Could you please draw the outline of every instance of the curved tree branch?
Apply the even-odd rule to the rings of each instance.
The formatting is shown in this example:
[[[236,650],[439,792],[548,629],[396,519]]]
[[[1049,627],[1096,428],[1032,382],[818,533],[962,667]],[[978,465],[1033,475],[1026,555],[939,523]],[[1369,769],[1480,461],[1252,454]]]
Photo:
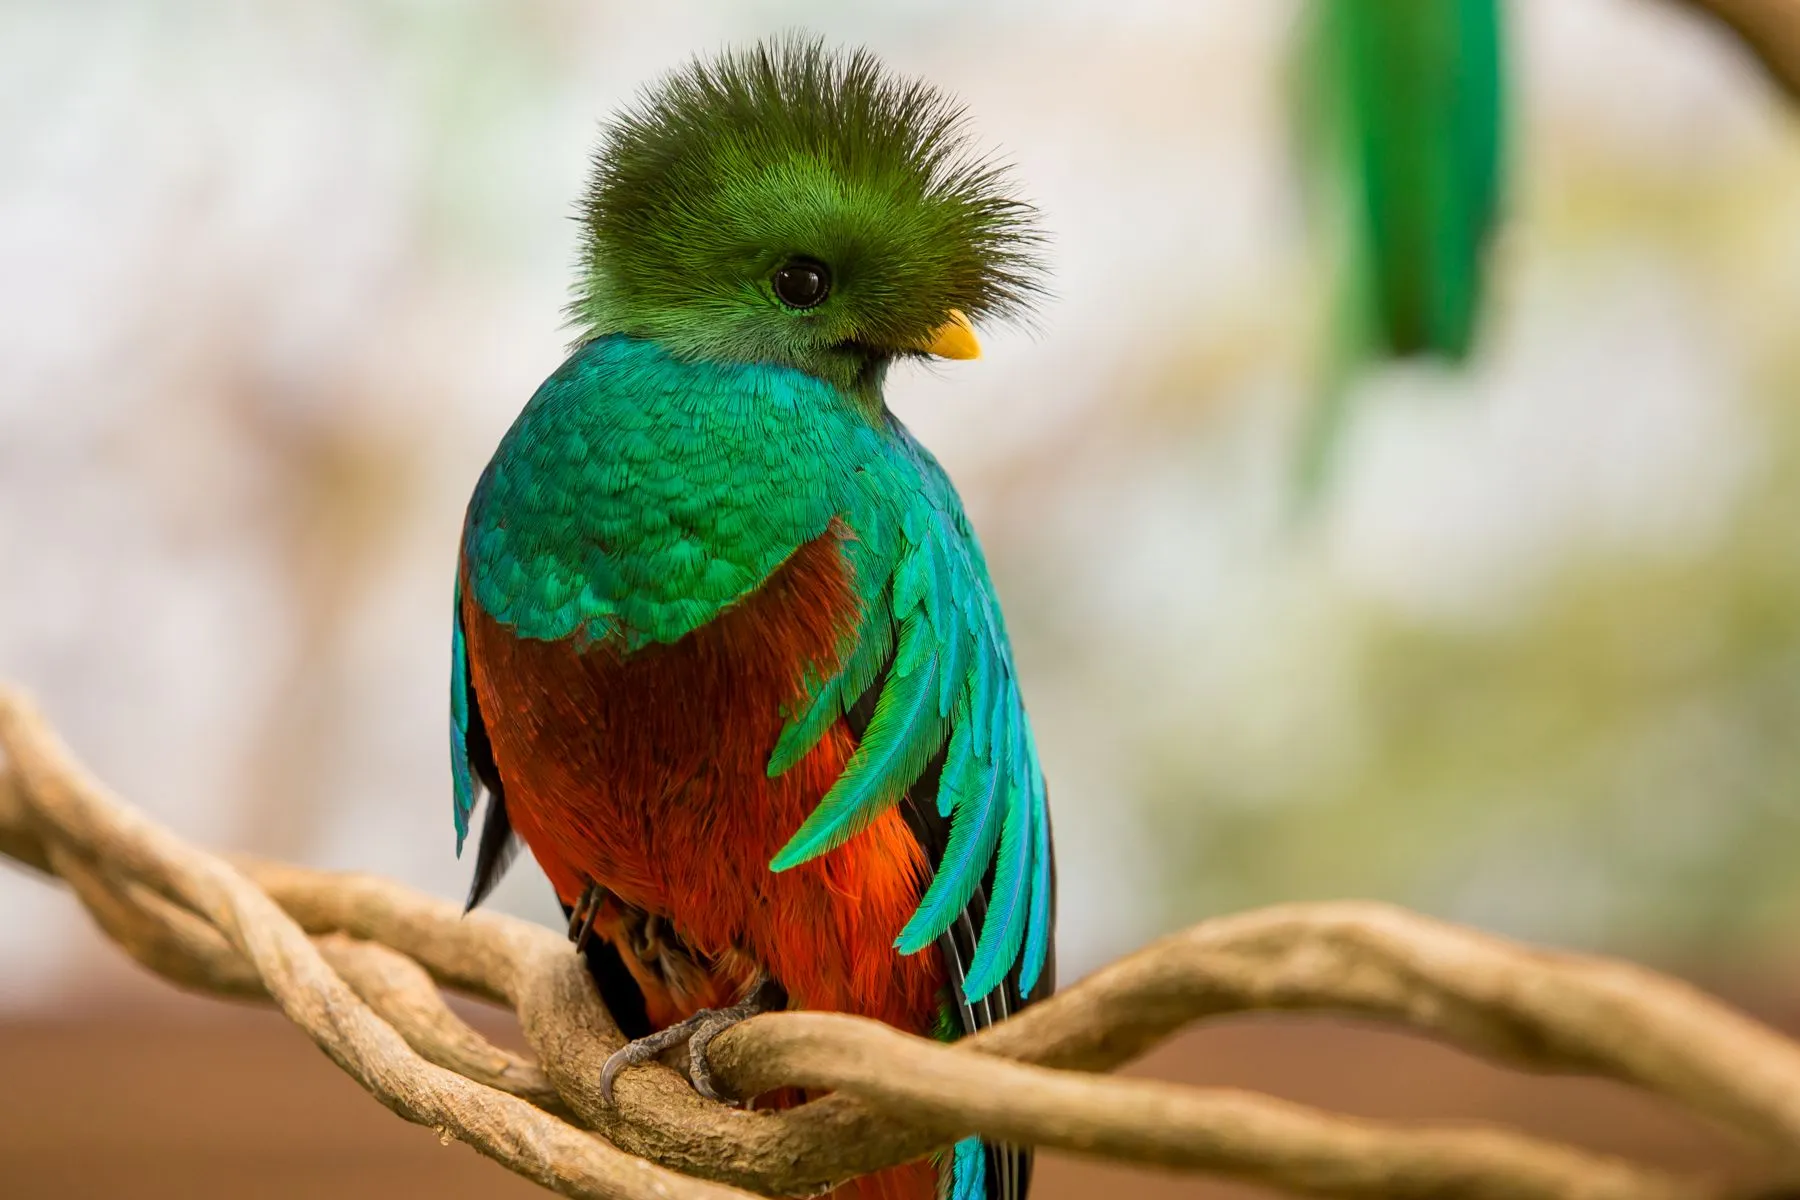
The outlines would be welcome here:
[[[809,1194],[854,1175],[919,1157],[968,1134],[1252,1179],[1314,1196],[1521,1200],[1701,1200],[1723,1196],[1717,1186],[1502,1130],[1396,1126],[1335,1116],[1252,1093],[1099,1077],[1195,1019],[1260,1009],[1347,1011],[1389,1022],[1528,1069],[1601,1074],[1665,1096],[1772,1147],[1776,1163],[1800,1160],[1800,1047],[1683,984],[1622,963],[1535,951],[1389,907],[1362,903],[1285,906],[1209,922],[1147,948],[953,1048],[853,1017],[796,1013],[759,1017],[720,1036],[712,1055],[717,1076],[744,1095],[795,1085],[836,1093],[785,1112],[741,1112],[700,1099],[675,1072],[659,1067],[626,1072],[614,1108],[598,1098],[599,1063],[623,1040],[560,934],[500,915],[471,914],[384,880],[240,859],[234,865],[188,846],[115,800],[85,774],[23,699],[0,690],[0,741],[12,768],[0,773],[0,853],[65,879],[107,934],[152,970],[193,990],[271,998],[361,1084],[399,1114],[467,1141],[512,1169],[568,1196],[626,1198]],[[432,981],[514,1008],[538,1061],[497,1050],[449,1012]]]
[[[1795,0],[1685,0],[1686,5],[1714,19],[1736,38],[1792,100],[1800,101],[1800,3]]]
[[[479,1084],[424,1060],[332,971],[311,941],[269,897],[226,862],[187,846],[140,814],[115,801],[72,760],[26,702],[16,695],[0,692],[0,740],[23,786],[24,805],[38,823],[53,812],[51,843],[63,841],[106,862],[108,873],[136,877],[205,918],[254,968],[277,1005],[359,1083],[399,1115],[466,1142],[535,1182],[567,1195],[617,1197],[661,1196],[689,1200],[718,1200],[747,1193],[673,1173],[626,1154],[510,1095]]]

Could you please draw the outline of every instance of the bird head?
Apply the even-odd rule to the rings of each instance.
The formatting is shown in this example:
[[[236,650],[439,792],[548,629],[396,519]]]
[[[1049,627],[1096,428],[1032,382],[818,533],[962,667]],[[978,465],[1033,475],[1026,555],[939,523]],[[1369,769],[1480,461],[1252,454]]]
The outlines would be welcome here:
[[[648,90],[606,128],[582,208],[585,237],[573,317],[584,339],[614,333],[653,339],[681,358],[788,365],[853,391],[877,387],[889,362],[907,355],[971,358],[979,353],[972,321],[1021,312],[1036,290],[1035,210],[1010,194],[1005,169],[971,150],[960,107],[926,83],[892,76],[868,52],[834,53],[815,40],[770,42],[685,66]]]

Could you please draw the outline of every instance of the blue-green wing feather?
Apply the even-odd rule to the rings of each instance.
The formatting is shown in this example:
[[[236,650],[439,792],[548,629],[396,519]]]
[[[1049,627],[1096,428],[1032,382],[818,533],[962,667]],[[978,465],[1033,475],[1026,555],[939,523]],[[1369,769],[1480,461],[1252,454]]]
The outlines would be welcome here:
[[[1002,829],[1002,793],[1009,779],[1003,763],[984,763],[971,752],[972,725],[965,722],[952,736],[939,794],[940,815],[954,817],[943,858],[912,919],[902,931],[895,945],[904,953],[914,953],[931,945],[968,905],[992,857]]]
[[[475,708],[468,666],[466,643],[461,620],[461,590],[459,586],[455,592],[456,612],[453,624],[450,734],[453,787],[453,813],[459,857],[468,834],[477,796],[478,786],[469,753],[471,718]]]
[[[944,721],[937,711],[939,659],[926,622],[913,621],[903,627],[890,680],[881,693],[868,731],[837,781],[770,866],[777,871],[788,869],[842,844],[900,798],[944,742]]]
[[[518,843],[511,826],[504,790],[494,763],[491,744],[473,686],[462,618],[462,593],[460,585],[455,590],[456,611],[453,623],[450,730],[454,820],[457,833],[457,851],[459,858],[471,826],[477,797],[485,791],[488,798],[466,907],[473,908],[493,889],[517,851]]]
[[[1054,863],[1051,847],[1049,812],[1042,796],[1034,819],[1035,849],[1033,868],[1035,875],[1031,893],[1031,912],[1019,979],[1021,996],[1031,996],[1039,981],[1048,959],[1048,944],[1053,916],[1054,878]]]
[[[767,770],[771,777],[780,775],[806,755],[843,712],[841,696],[844,676],[840,674],[815,682],[808,705],[791,714],[771,756]]]
[[[1000,984],[1017,959],[1026,934],[1031,897],[1029,892],[1036,877],[1033,861],[1037,844],[1032,830],[1041,804],[1033,772],[1022,778],[1011,776],[1007,781],[1009,795],[986,918],[965,985],[970,996],[981,995]],[[1029,731],[1023,725],[1022,714],[1014,729],[1013,754],[1032,759]],[[1022,963],[1023,972],[1035,973],[1035,966]]]
[[[978,1138],[968,1138],[956,1144],[953,1153],[953,1180],[950,1192],[951,1200],[986,1200],[985,1192],[986,1163],[983,1143]]]
[[[991,872],[994,883],[973,964],[963,986],[969,1000],[983,999],[1013,971],[1035,984],[1048,957],[1052,920],[1045,789],[996,597],[979,548],[952,488],[934,459],[902,430],[895,433],[911,485],[894,536],[865,536],[855,509],[843,514],[859,537],[851,545],[855,575],[871,589],[856,646],[833,694],[830,680],[821,683],[812,705],[793,717],[769,766],[774,773],[798,760],[830,724],[820,714],[847,710],[879,676],[868,668],[890,644],[895,648],[871,720],[843,775],[771,864],[786,870],[840,845],[901,798],[949,740],[939,784],[938,812],[951,820],[949,844],[917,911],[895,942],[906,953],[926,948],[947,931]]]

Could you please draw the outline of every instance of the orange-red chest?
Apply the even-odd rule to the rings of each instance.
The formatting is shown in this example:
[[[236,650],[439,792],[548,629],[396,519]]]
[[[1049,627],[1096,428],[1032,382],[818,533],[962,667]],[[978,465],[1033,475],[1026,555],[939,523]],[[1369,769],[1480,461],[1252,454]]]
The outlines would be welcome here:
[[[767,777],[767,758],[793,705],[801,698],[806,669],[831,671],[858,614],[834,533],[798,550],[757,592],[679,642],[624,655],[609,646],[520,639],[466,599],[463,616],[473,680],[513,823],[567,904],[596,882],[629,904],[669,921],[682,942],[715,965],[706,987],[647,997],[652,1021],[664,1024],[701,1007],[725,1002],[760,967],[782,984],[796,1007],[856,1012],[920,1033],[932,1028],[945,975],[934,951],[902,958],[891,944],[917,903],[927,865],[904,821],[892,810],[842,848],[791,871],[773,874],[767,864],[836,778],[855,745],[841,721],[807,757],[777,779]]]

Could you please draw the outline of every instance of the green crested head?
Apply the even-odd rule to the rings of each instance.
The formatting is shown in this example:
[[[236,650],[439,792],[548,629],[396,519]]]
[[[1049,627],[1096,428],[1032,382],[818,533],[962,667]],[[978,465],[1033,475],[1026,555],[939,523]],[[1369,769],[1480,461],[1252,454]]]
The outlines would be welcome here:
[[[1021,312],[1036,289],[1038,235],[1033,208],[1010,195],[1004,169],[971,150],[960,106],[923,82],[893,77],[866,51],[835,54],[813,40],[785,40],[694,62],[664,79],[610,125],[599,150],[583,208],[585,241],[573,317],[584,339],[616,332],[653,339],[680,357],[790,365],[853,391],[877,386],[888,362],[910,353],[972,358],[978,350],[968,321]]]

